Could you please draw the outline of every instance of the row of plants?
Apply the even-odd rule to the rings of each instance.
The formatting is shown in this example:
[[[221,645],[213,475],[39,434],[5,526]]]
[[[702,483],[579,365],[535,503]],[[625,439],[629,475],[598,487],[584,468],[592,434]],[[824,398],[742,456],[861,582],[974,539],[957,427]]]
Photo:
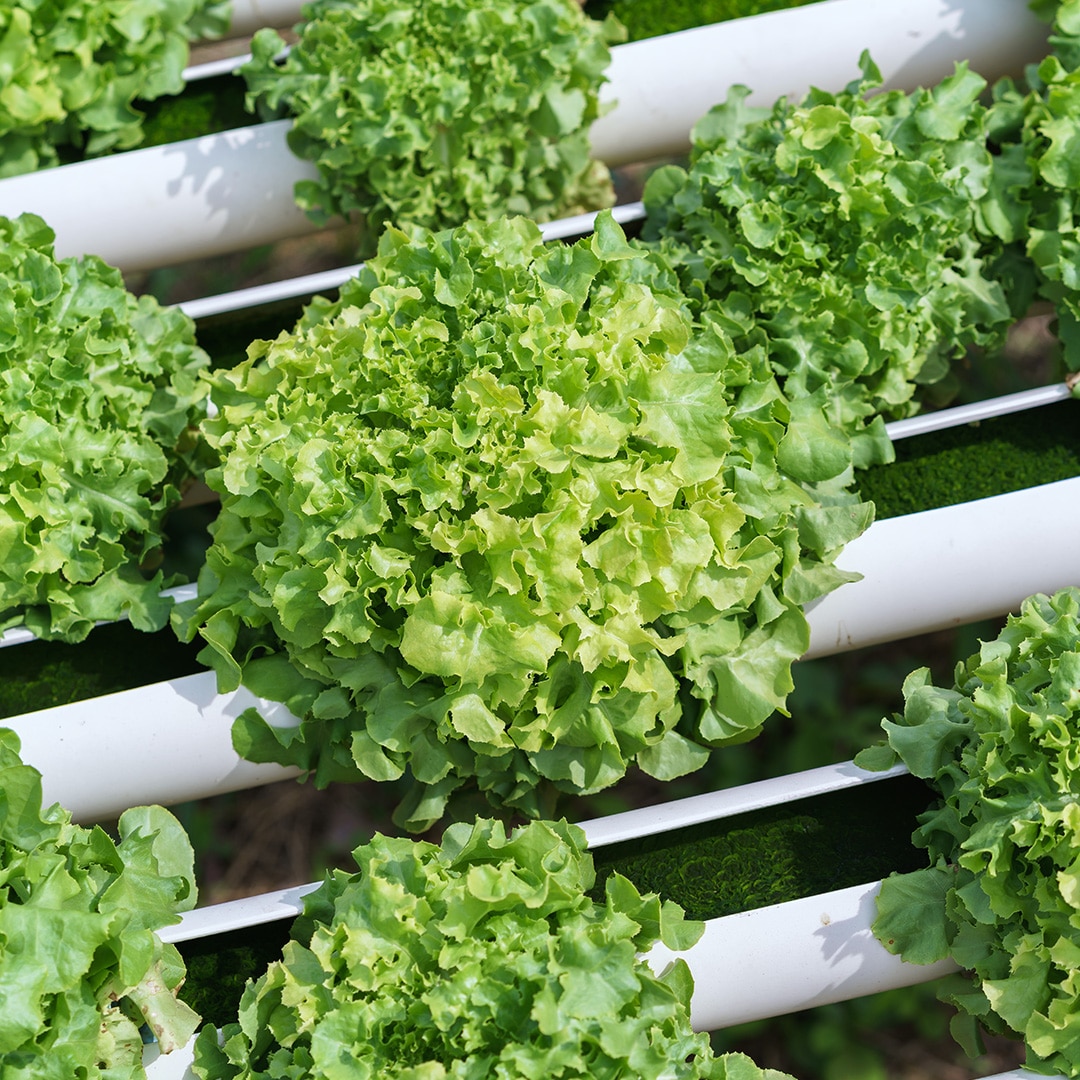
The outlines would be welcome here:
[[[1080,475],[1080,448],[1077,441],[1074,405],[1062,403],[910,438],[895,443],[896,461],[860,472],[856,477],[859,496],[875,505],[875,520],[946,506]],[[0,652],[0,719],[194,673],[204,668],[197,659],[199,644],[182,645],[168,627],[156,632],[138,631],[126,620],[95,628],[80,644],[44,640]],[[205,532],[218,511],[214,504],[172,511],[164,524],[164,580],[195,578],[209,542]]]
[[[929,849],[932,866],[892,876],[884,882],[875,932],[886,945],[914,963],[929,963],[949,953],[972,973],[945,983],[944,996],[963,1010],[952,1028],[973,1057],[980,1051],[979,1023],[993,1030],[1025,1033],[1029,1048],[1028,1069],[1077,1076],[1070,1030],[1076,964],[1071,952],[1075,850],[1071,831],[1075,782],[1068,764],[1077,711],[1075,667],[1080,656],[1080,590],[1068,589],[1052,597],[1034,597],[972,656],[959,664],[951,688],[933,686],[925,669],[913,672],[904,685],[905,711],[883,723],[890,743],[863,755],[866,767],[881,768],[901,758],[938,794],[938,802],[920,816],[915,842]],[[775,827],[750,831],[738,820],[654,841],[596,854],[599,888],[612,871],[626,871],[639,889],[657,885],[661,896],[677,899],[703,919],[825,888],[815,875],[836,858],[813,850],[815,828],[831,834],[825,843],[844,844],[828,803],[851,799],[845,794],[767,814]],[[789,880],[762,882],[765,892],[754,896],[757,860],[771,842]],[[866,826],[883,836],[891,816],[881,819],[879,798],[876,814],[865,813]],[[724,905],[738,885],[731,879],[731,861],[737,861],[747,893]],[[915,807],[927,804],[927,793],[913,782],[909,797]],[[897,808],[897,842],[913,810]],[[837,804],[835,813],[848,824],[860,812]],[[872,846],[848,836],[851,855]],[[891,867],[907,861],[901,841]]]
[[[625,877],[611,877],[599,902],[590,896],[594,875],[581,830],[566,823],[531,822],[508,837],[500,821],[450,826],[440,845],[379,837],[356,851],[357,873],[337,873],[309,899],[282,957],[245,994],[255,1019],[227,1029],[222,1046],[212,1025],[197,1044],[198,1075],[374,1076],[377,1070],[405,1078],[524,1076],[557,1066],[565,1076],[673,1076],[744,1080],[779,1080],[780,1074],[758,1070],[742,1054],[712,1056],[707,1037],[691,1032],[687,1005],[691,980],[682,961],[655,976],[637,954],[657,939],[683,950],[702,932],[674,903],[639,893]],[[4,1012],[0,1032],[0,1060],[6,1073],[27,1077],[143,1077],[144,1031],[165,1054],[189,1042],[201,1018],[177,996],[186,972],[180,953],[155,933],[196,903],[191,847],[179,823],[162,807],[132,808],[120,818],[118,845],[101,829],[76,827],[57,805],[43,811],[39,773],[19,760],[15,735],[0,729],[4,882],[0,888]],[[472,987],[489,986],[488,1006],[479,1008]],[[320,956],[334,970],[315,975]]]
[[[748,852],[737,821],[722,839],[691,836],[661,842],[651,861],[640,852],[606,855],[598,876],[579,829],[564,823],[534,822],[507,835],[499,821],[451,825],[440,844],[379,837],[355,850],[356,872],[335,871],[308,900],[281,953],[241,994],[239,1026],[205,1027],[195,1047],[197,1076],[335,1075],[342,1070],[398,1069],[401,1076],[522,1076],[558,1062],[565,1075],[771,1077],[740,1056],[714,1058],[704,1037],[690,1035],[686,1012],[693,987],[681,962],[655,977],[636,956],[654,940],[685,950],[701,933],[672,898],[645,891],[618,872],[629,867],[635,880],[682,878],[671,890],[700,905],[699,872],[716,875]],[[963,664],[951,689],[934,687],[922,669],[905,681],[905,712],[884,723],[889,743],[864,755],[866,765],[878,769],[900,757],[941,796],[921,818],[915,840],[930,851],[931,866],[885,879],[875,934],[916,964],[951,953],[972,975],[957,978],[949,996],[981,1023],[1026,1034],[1032,1070],[1077,1075],[1070,1029],[1076,965],[1071,948],[1075,860],[1071,755],[1080,659],[1080,589],[1031,600]],[[152,933],[194,902],[190,849],[174,819],[158,807],[127,812],[118,848],[100,831],[73,827],[58,807],[41,814],[39,775],[19,762],[11,734],[4,736],[5,954],[9,966],[50,947],[50,964],[8,984],[3,1060],[28,1075],[68,1076],[89,1044],[105,1075],[139,1075],[137,1026],[148,1021],[164,1047],[186,1040],[198,1022],[181,1000],[182,961]],[[808,808],[792,807],[785,830],[819,820]],[[65,933],[77,918],[83,950],[75,954]],[[808,842],[790,837],[788,851]]]
[[[77,0],[46,4],[18,0],[0,13],[0,48],[8,61],[0,88],[4,119],[0,124],[0,177],[20,174],[101,154],[172,142],[250,123],[255,107],[244,109],[244,81],[231,75],[187,85],[182,77],[193,41],[215,38],[229,31],[230,5],[226,0],[188,0],[105,7]],[[524,23],[517,18],[517,4],[489,7],[486,19],[465,19],[466,6],[434,14],[418,11],[405,39],[440,56],[509,56],[536,50],[535,30],[550,36],[556,26],[575,38],[596,32],[605,19],[610,40],[635,40],[797,5],[809,0],[723,0],[662,11],[642,0],[592,4],[582,12],[577,4],[538,4]],[[347,16],[339,4],[309,4],[296,28],[302,56],[318,56],[315,69],[324,74],[346,56],[341,83],[362,64],[374,108],[387,113],[386,92],[412,94],[418,85],[414,58],[387,55],[379,43],[383,32],[398,34],[403,28],[391,5],[354,5]],[[578,91],[593,95],[606,61],[606,48],[594,48],[588,60],[562,58],[547,72],[527,63],[514,67],[515,77],[529,76],[531,105],[519,100],[498,110],[499,117],[515,111],[534,137],[547,135],[544,127],[565,129],[566,115],[542,120],[536,108],[548,88],[563,98],[562,113]],[[252,95],[285,97],[302,117],[308,105],[294,88],[266,92],[274,70],[272,51],[268,68],[248,84]],[[446,101],[409,101],[427,126],[445,124]],[[474,141],[485,128],[491,144],[493,114],[474,115],[478,100],[473,94],[470,108],[452,110],[471,119]],[[393,78],[383,83],[378,66],[394,70]],[[583,138],[585,116],[578,118],[576,138]],[[460,130],[453,141],[461,146],[469,137]],[[438,47],[439,34],[451,35]],[[446,69],[439,82],[453,77]]]
[[[790,663],[807,648],[804,604],[846,579],[831,564],[839,548],[869,524],[871,509],[850,491],[854,469],[890,456],[881,416],[909,409],[914,377],[940,373],[924,356],[955,349],[1007,318],[1003,285],[987,276],[967,230],[1021,201],[991,177],[998,160],[985,147],[989,111],[976,100],[982,81],[964,70],[932,91],[862,97],[874,75],[867,59],[861,84],[759,116],[736,95],[699,125],[691,168],[656,173],[646,194],[656,241],[631,243],[603,216],[592,240],[545,250],[531,225],[502,221],[441,234],[385,232],[383,253],[335,303],[314,302],[292,336],[254,347],[246,363],[213,377],[219,415],[203,428],[221,464],[208,475],[225,499],[202,580],[203,597],[177,616],[184,639],[200,634],[223,689],[244,683],[305,717],[299,733],[271,729],[254,714],[241,718],[234,735],[248,756],[299,764],[321,781],[356,775],[418,782],[402,817],[419,828],[440,818],[453,791],[472,782],[501,803],[540,813],[551,790],[594,791],[610,785],[633,763],[664,780],[695,770],[714,746],[752,736],[791,691]],[[94,620],[133,612],[135,625],[160,625],[159,581],[140,572],[159,542],[156,525],[129,550],[146,495],[117,498],[119,469],[102,440],[61,419],[53,396],[11,379],[12,450],[35,428],[21,461],[53,457],[42,486],[70,517],[31,508],[21,481],[6,495],[9,531],[27,550],[12,562],[12,612],[43,636],[84,637]],[[135,417],[169,446],[192,471],[191,425],[205,358],[185,340],[180,373],[140,373]],[[27,246],[15,316],[47,305],[85,316],[70,300],[74,263],[49,266],[47,228],[30,217],[12,228],[13,252]],[[783,260],[788,290],[803,301],[795,338],[783,292],[769,298],[763,273],[794,240],[817,252],[821,271],[805,282],[789,278],[800,258]],[[106,345],[86,329],[117,317],[94,293],[94,315],[65,347],[67,364],[83,348],[89,384],[131,345]],[[831,199],[853,235],[832,261],[803,218]],[[734,162],[759,185],[736,213],[708,186]],[[113,408],[65,379],[75,417],[114,430]],[[845,335],[838,376],[819,365],[839,312],[868,332]],[[989,255],[1024,268],[1032,292],[1041,267],[989,236]],[[135,489],[164,478],[128,447]],[[335,357],[343,345],[373,359],[362,380]],[[920,272],[923,286],[907,304],[888,282]],[[342,425],[354,436],[345,458],[335,459]],[[968,207],[946,200],[969,176]],[[860,167],[835,151],[865,143]],[[771,198],[782,161],[788,199]],[[504,465],[515,458],[516,492],[503,484]],[[1038,118],[1042,93],[1033,90],[1025,107]],[[313,412],[308,402],[317,383],[326,404]],[[758,311],[740,288],[757,282]],[[1039,69],[1065,78],[1055,57]],[[856,304],[855,279],[873,303]],[[25,400],[47,410],[31,422]],[[741,265],[741,280],[713,279]],[[90,445],[90,460],[64,447]],[[481,411],[487,430],[463,416]],[[161,507],[178,492],[166,482]]]
[[[541,814],[545,788],[594,792],[618,780],[632,762],[663,780],[700,768],[710,748],[753,735],[791,691],[791,662],[807,649],[804,604],[845,580],[832,564],[839,548],[869,525],[871,509],[851,492],[854,470],[892,457],[882,418],[911,411],[916,378],[932,382],[968,344],[992,342],[1058,273],[1037,253],[1051,244],[1023,210],[1053,193],[1055,143],[1043,147],[1043,169],[1021,172],[1011,144],[989,144],[999,114],[979,101],[985,82],[964,68],[932,90],[866,95],[878,82],[868,57],[862,79],[837,96],[815,91],[804,103],[749,110],[739,91],[696,127],[690,169],[662,168],[646,187],[646,242],[628,242],[603,214],[591,241],[546,250],[527,224],[466,225],[444,234],[386,229],[378,256],[334,302],[313,302],[292,334],[253,346],[244,364],[212,376],[218,416],[203,429],[222,462],[209,476],[223,500],[197,601],[177,613],[182,638],[202,637],[223,689],[241,682],[304,717],[299,731],[274,729],[249,713],[234,734],[246,757],[299,765],[321,782],[353,776],[418,781],[401,819],[425,828],[467,780],[501,803]],[[1068,82],[1069,41],[1062,36],[1022,106],[1038,129],[1047,82]],[[1014,89],[997,91],[1015,113]],[[363,373],[340,357],[364,356]]]

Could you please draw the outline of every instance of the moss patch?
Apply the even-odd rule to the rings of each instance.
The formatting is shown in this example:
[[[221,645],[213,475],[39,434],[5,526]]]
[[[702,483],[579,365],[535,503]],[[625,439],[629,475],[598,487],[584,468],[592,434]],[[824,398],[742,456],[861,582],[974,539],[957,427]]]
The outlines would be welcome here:
[[[159,98],[149,102],[136,102],[134,106],[144,113],[142,148],[172,143],[249,125],[258,121],[244,109],[245,86],[243,79],[235,75],[227,74],[190,83],[180,95]]]
[[[292,923],[292,919],[283,919],[262,925],[184,942],[177,945],[187,967],[187,976],[179,996],[207,1022],[219,1027],[230,1022],[236,1022],[239,1002],[247,981],[263,974],[271,962],[280,958],[283,946],[289,940]]]
[[[585,9],[590,16],[601,19],[612,12],[627,29],[631,42],[673,32],[768,12],[803,6],[819,0],[589,0]]]
[[[708,919],[877,880],[891,873],[924,867],[926,857],[909,842],[916,816],[932,802],[932,794],[923,782],[907,776],[702,824],[678,831],[600,848],[593,853],[597,872],[596,896],[602,897],[604,880],[615,871],[627,877],[642,891],[653,891],[682,905],[691,919]]]
[[[125,621],[97,627],[84,642],[77,644],[38,641],[0,649],[0,718],[83,700],[193,673],[203,669],[195,658],[201,645],[182,645],[169,627],[151,635],[137,630]]]
[[[1080,475],[1080,402],[1068,401],[896,442],[896,462],[874,467],[857,475],[859,494],[875,503],[879,519],[962,503]]]

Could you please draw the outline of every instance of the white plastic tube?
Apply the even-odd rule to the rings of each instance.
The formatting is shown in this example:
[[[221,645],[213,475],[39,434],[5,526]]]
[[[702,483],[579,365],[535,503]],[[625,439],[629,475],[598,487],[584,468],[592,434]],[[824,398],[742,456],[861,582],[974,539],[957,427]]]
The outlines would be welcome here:
[[[867,772],[849,761],[704,794],[671,801],[651,807],[632,810],[582,822],[588,846],[592,850],[611,844],[684,829],[692,825],[719,820],[739,814],[893,778],[908,772],[903,765],[878,773]],[[297,916],[303,910],[303,897],[319,886],[316,882],[199,908],[182,914],[181,921],[160,931],[163,941],[180,942]]]
[[[233,37],[247,36],[264,27],[280,28],[289,27],[300,20],[302,0],[232,0],[232,13],[228,36]]]
[[[882,772],[868,772],[849,761],[764,780],[611,815],[583,823],[589,847],[593,849],[638,838],[685,829],[691,826],[789,802],[889,779],[907,773],[906,767],[899,765]]]
[[[95,254],[125,271],[145,269],[243,249],[311,232],[315,226],[295,204],[292,190],[297,181],[317,176],[313,166],[291,154],[284,139],[291,121],[282,120],[0,180],[0,214],[12,217],[29,210],[43,217],[55,231],[58,257]]]
[[[1080,482],[1079,478],[988,499],[878,522],[845,549],[838,564],[865,577],[826,596],[807,612],[812,634],[808,656],[820,656],[1014,611],[1025,597],[1080,582]],[[244,708],[258,703],[243,690],[223,698],[216,696],[214,675],[205,673],[5,720],[22,737],[26,760],[42,772],[47,801],[62,801],[80,821],[112,817],[127,807],[146,802],[177,802],[270,782],[296,773],[273,765],[254,765],[241,760],[230,743],[231,722]],[[282,706],[265,703],[259,709],[270,722],[284,726],[298,722]]]
[[[303,897],[319,887],[319,882],[297,886],[199,908],[183,913],[180,923],[165,927],[158,931],[159,937],[166,942],[182,942],[296,917],[303,909]]]
[[[782,96],[800,98],[812,86],[835,92],[859,77],[858,59],[865,48],[881,70],[887,88],[909,89],[933,84],[952,72],[955,61],[967,58],[972,68],[991,81],[1004,74],[1020,74],[1025,63],[1040,59],[1046,52],[1047,28],[1023,4],[1008,0],[825,0],[802,7],[745,18],[613,48],[608,82],[601,91],[601,100],[618,102],[617,107],[596,122],[590,132],[594,156],[613,166],[683,152],[688,146],[690,128],[737,83],[752,88],[751,103],[768,106]]]
[[[938,431],[967,424],[971,424],[1068,400],[1074,393],[1072,385],[1067,381],[1013,393],[890,422],[885,425],[886,433],[893,441]]]
[[[259,699],[243,688],[225,696],[217,693],[215,676],[208,672],[26,714],[0,722],[19,734],[23,760],[41,771],[44,806],[57,801],[71,811],[76,821],[109,820],[131,806],[150,803],[170,804],[261,785],[298,775],[298,770],[271,764],[256,764],[241,759],[231,745],[231,724],[248,707],[257,707],[262,715],[278,726],[292,726],[298,721],[281,705]]]
[[[1018,0],[824,0],[814,5],[727,22],[614,48],[605,98],[619,103],[591,129],[594,155],[612,165],[644,160],[685,149],[691,126],[737,82],[757,88],[759,100],[771,102],[781,93],[800,95],[812,85],[840,88],[857,75],[858,54],[868,47],[894,86],[910,87],[939,80],[962,58],[989,77],[1020,68],[1045,52],[1046,29]],[[32,210],[52,225],[60,255],[95,253],[124,271],[169,265],[196,257],[209,257],[309,232],[315,227],[292,203],[295,181],[315,175],[312,164],[294,159],[284,142],[288,121],[282,121],[0,181],[0,215],[13,216]]]
[[[1067,1080],[1062,1074],[1055,1074],[1051,1075],[1037,1074],[1023,1068],[1007,1071],[982,1078],[982,1080]]]
[[[875,522],[865,534],[847,544],[836,565],[863,575],[863,580],[844,585],[817,601],[807,611],[812,640],[806,657],[822,656],[1001,615],[1016,609],[1027,596],[1080,584],[1080,477],[989,498]]]
[[[886,951],[871,932],[879,883],[871,883],[707,921],[704,935],[694,947],[678,955],[659,943],[647,955],[651,966],[658,972],[679,955],[687,962],[696,983],[691,1007],[691,1022],[697,1030],[712,1030],[927,981],[958,970],[951,960],[923,966],[913,965]]]

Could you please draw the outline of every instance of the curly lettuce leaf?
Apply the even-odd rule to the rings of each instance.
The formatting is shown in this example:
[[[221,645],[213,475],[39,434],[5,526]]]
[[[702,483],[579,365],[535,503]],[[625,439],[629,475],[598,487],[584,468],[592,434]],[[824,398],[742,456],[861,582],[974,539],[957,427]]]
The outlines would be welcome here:
[[[165,1052],[190,1040],[200,1018],[175,997],[185,971],[176,948],[161,942],[154,931],[177,920],[178,913],[194,906],[197,896],[192,870],[193,851],[179,823],[160,806],[129,809],[120,819],[118,844],[100,828],[77,827],[58,805],[42,810],[40,773],[20,761],[17,735],[0,730],[0,1070],[23,1076],[143,1077],[141,1025],[148,1024]]]
[[[238,1024],[199,1035],[194,1069],[203,1080],[237,1077],[407,1078],[592,1077],[781,1080],[778,1073],[761,1071],[741,1054],[714,1058],[706,1035],[694,1035],[688,1022],[692,977],[681,959],[657,977],[638,954],[660,938],[677,951],[690,947],[704,927],[684,921],[682,910],[652,894],[642,896],[627,879],[613,875],[601,901],[587,896],[595,877],[581,830],[564,822],[533,822],[507,835],[501,823],[482,819],[450,826],[440,845],[378,836],[354,852],[358,872],[336,871],[309,897],[281,958],[244,992]]]
[[[0,221],[0,552],[0,627],[24,623],[41,637],[81,641],[97,621],[128,616],[139,629],[160,629],[168,619],[169,603],[161,598],[162,576],[148,570],[163,539],[163,517],[180,500],[180,488],[201,470],[195,427],[204,411],[207,388],[199,377],[209,360],[194,344],[193,323],[178,311],[159,307],[151,297],[136,298],[125,290],[119,272],[93,257],[56,260],[52,232],[40,218],[29,214]]]
[[[1080,279],[1076,270],[1080,247],[1080,233],[1076,224],[1078,171],[1076,166],[1080,134],[1080,1],[1064,0],[1055,13],[1051,53],[1036,67],[1029,69],[1026,88],[1004,79],[995,87],[989,122],[995,150],[992,184],[980,207],[983,228],[1004,243],[995,271],[1009,285],[1013,310],[1019,316],[1036,297],[1051,302],[1057,315],[1056,331],[1065,368],[1072,372],[1080,371]]]
[[[297,201],[316,221],[358,212],[373,238],[386,222],[442,228],[467,220],[520,212],[544,220],[612,205],[614,196],[607,170],[589,157],[588,129],[600,113],[598,91],[610,61],[608,43],[617,36],[615,24],[591,21],[573,0],[445,0],[437,4],[402,5],[392,0],[364,0],[358,3],[317,2],[306,5],[297,43],[281,63],[282,38],[272,30],[259,31],[252,42],[253,59],[241,70],[247,82],[249,107],[285,111],[294,118],[288,142],[297,156],[315,162],[322,178],[297,184]]]
[[[958,665],[953,688],[935,688],[924,669],[905,682],[905,713],[883,723],[891,750],[917,774],[930,780],[940,794],[939,802],[920,817],[914,841],[928,850],[930,868],[884,881],[874,931],[890,950],[920,964],[950,956],[968,973],[955,979],[946,996],[991,1031],[1013,1030],[1026,1039],[1031,1068],[1080,1077],[1080,1041],[1076,1024],[1080,994],[1080,769],[1075,748],[1080,732],[1080,588],[1067,588],[1052,596],[1038,595],[1027,600],[995,639],[983,643],[978,653]]]

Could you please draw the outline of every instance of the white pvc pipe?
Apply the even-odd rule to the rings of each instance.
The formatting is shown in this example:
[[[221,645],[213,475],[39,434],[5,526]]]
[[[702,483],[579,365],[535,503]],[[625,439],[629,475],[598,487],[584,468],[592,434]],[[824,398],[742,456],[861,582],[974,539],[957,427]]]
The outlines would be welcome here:
[[[1068,400],[1075,393],[1069,382],[1061,382],[950,408],[921,414],[885,424],[886,434],[894,441],[986,420]]]
[[[735,787],[614,814],[583,823],[590,849],[666,832],[673,832],[699,824],[815,796],[827,794],[903,775],[909,771],[902,764],[881,772],[868,772],[849,761],[745,784]]]
[[[954,61],[964,59],[990,82],[1004,74],[1022,74],[1023,64],[1041,59],[1046,53],[1047,26],[1015,0],[824,0],[803,7],[764,14],[615,47],[601,101],[617,101],[618,107],[595,122],[590,132],[594,156],[612,166],[685,152],[691,127],[737,83],[752,88],[751,103],[768,106],[782,96],[799,99],[813,86],[836,93],[859,76],[858,58],[867,48],[883,74],[886,88],[911,89],[935,84],[953,71]]]
[[[686,962],[696,983],[691,1003],[691,1023],[696,1030],[708,1031],[924,982],[955,972],[958,967],[950,960],[924,966],[906,963],[883,948],[870,929],[876,913],[875,898],[881,883],[876,882],[706,921],[703,937],[690,949],[677,954],[659,942],[645,956],[657,975],[678,957]],[[186,1070],[192,1058],[190,1046],[171,1055],[156,1058],[148,1070],[148,1080],[183,1080],[194,1075]]]
[[[1023,1068],[1007,1071],[982,1078],[982,1080],[1067,1080],[1062,1074],[1036,1074]]]
[[[182,73],[182,79],[186,82],[191,83],[232,73],[239,67],[251,60],[251,53],[239,53],[233,56],[223,57],[218,59],[197,64],[184,69]]]
[[[925,966],[907,963],[885,949],[870,930],[876,915],[875,899],[881,883],[875,882],[710,920],[699,943],[680,955],[657,943],[646,957],[657,973],[679,955],[686,961],[696,982],[691,1005],[691,1021],[696,1030],[713,1030],[928,981],[958,970],[951,959]]]
[[[207,672],[5,719],[0,724],[15,731],[21,740],[23,761],[41,771],[44,805],[60,802],[79,821],[109,820],[131,806],[149,803],[171,804],[252,787],[299,775],[299,770],[272,764],[257,764],[242,760],[231,745],[231,722],[248,707],[256,707],[263,716],[280,727],[298,722],[282,705],[257,698],[244,688],[219,696],[214,673]]]
[[[649,159],[685,149],[691,126],[737,82],[756,87],[759,100],[771,102],[780,94],[802,95],[812,84],[837,89],[856,76],[860,51],[869,47],[893,85],[909,88],[941,79],[962,58],[991,79],[1004,71],[1016,72],[1045,52],[1046,28],[1017,0],[826,0],[814,5],[737,20],[615,47],[603,98],[619,103],[591,129],[594,155],[612,165]],[[0,181],[0,214],[11,217],[30,210],[42,216],[56,232],[59,255],[94,253],[124,270],[169,265],[199,256],[209,257],[309,232],[315,227],[291,201],[294,182],[315,176],[313,165],[293,158],[285,143],[286,120],[161,147],[156,147]]]
[[[181,922],[161,929],[157,933],[163,941],[177,943],[256,926],[275,921],[294,918],[303,911],[303,897],[319,887],[320,881],[198,908],[181,914]]]
[[[228,36],[238,37],[247,36],[264,27],[279,28],[290,27],[300,20],[302,0],[232,0],[231,17]]]
[[[1077,538],[1080,534],[1080,477],[991,498],[878,522],[846,547],[837,563],[845,569],[864,573],[863,580],[840,587],[807,610],[811,636],[810,658],[1001,615],[1017,608],[1026,596],[1080,583]],[[296,773],[278,766],[249,764],[238,757],[229,739],[232,720],[255,700],[243,690],[222,698],[215,694],[215,676],[209,672],[4,720],[22,737],[27,761],[41,771],[48,801],[61,801],[79,820],[112,817],[129,806],[151,801],[175,802],[267,783]],[[279,703],[259,707],[269,721],[284,726],[298,722]],[[117,719],[138,717],[137,740]]]
[[[1067,586],[1080,585],[1080,478],[1073,478],[994,497],[875,522],[866,533],[847,544],[837,562],[838,567],[864,575],[861,581],[845,584],[807,608],[812,640],[806,657],[822,656],[997,616],[1018,608],[1021,601],[1036,592],[1050,593]]]
[[[239,250],[311,232],[315,226],[294,202],[293,187],[299,180],[317,177],[314,166],[293,156],[284,138],[291,121],[282,120],[0,180],[0,214],[11,218],[29,210],[42,216],[56,232],[56,253],[60,257],[96,254],[125,271],[146,269]]]

